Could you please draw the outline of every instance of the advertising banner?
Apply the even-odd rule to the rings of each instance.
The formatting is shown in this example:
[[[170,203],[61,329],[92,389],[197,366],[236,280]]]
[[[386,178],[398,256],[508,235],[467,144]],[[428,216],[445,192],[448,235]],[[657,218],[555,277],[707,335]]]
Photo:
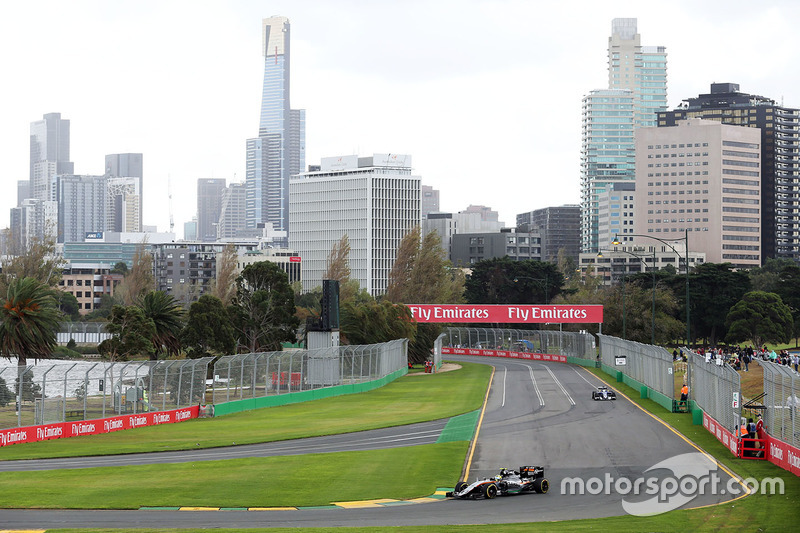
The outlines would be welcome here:
[[[730,450],[734,455],[738,455],[738,442],[733,433],[722,426],[718,422],[703,411],[703,426]]]
[[[796,475],[800,476],[800,449],[768,435],[768,443],[767,445],[769,450],[767,458],[770,462]]]
[[[199,417],[199,406],[195,406],[168,411],[124,415],[100,419],[49,424],[19,428],[0,430],[0,447],[20,443],[99,434],[122,430],[168,423],[174,423]]]
[[[603,323],[603,305],[507,305],[461,304],[407,304],[417,322],[423,323]]]
[[[520,352],[505,350],[497,350],[466,348],[462,348],[442,347],[442,354],[482,356],[493,357],[499,357],[558,362],[567,363],[567,357],[562,355]]]

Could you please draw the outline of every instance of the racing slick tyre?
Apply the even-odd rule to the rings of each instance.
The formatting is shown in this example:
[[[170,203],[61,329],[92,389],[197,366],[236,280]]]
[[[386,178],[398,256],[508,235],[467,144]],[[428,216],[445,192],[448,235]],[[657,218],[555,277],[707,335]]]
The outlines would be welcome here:
[[[549,481],[545,478],[537,478],[533,483],[533,488],[534,492],[542,494],[547,493],[549,489]]]
[[[498,487],[493,483],[483,486],[483,494],[486,499],[493,499],[497,496],[498,492]]]
[[[596,401],[598,400],[598,396],[596,392],[593,392],[592,395],[592,399]]]
[[[468,484],[468,483],[461,481],[455,485],[454,492],[459,492],[469,485]]]

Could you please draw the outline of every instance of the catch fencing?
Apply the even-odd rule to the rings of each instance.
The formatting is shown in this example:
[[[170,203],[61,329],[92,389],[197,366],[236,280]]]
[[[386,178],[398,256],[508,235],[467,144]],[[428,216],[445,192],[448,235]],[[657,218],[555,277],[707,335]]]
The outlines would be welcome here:
[[[727,364],[718,364],[713,358],[707,363],[705,358],[683,347],[682,351],[688,360],[688,375],[689,396],[696,405],[725,429],[737,435],[740,426],[742,397],[740,376],[733,367]]]
[[[7,361],[0,367],[0,429],[81,420],[99,419],[119,415],[171,410],[199,404],[204,402],[207,369],[212,357],[199,359],[120,362],[57,362],[41,361],[37,364],[18,367],[15,362]],[[22,382],[20,408],[16,409],[20,382]]]
[[[764,370],[763,380],[765,397],[763,402],[767,407],[763,416],[766,429],[771,436],[781,440],[795,447],[800,447],[800,424],[797,419],[800,412],[800,375],[794,373],[791,366],[786,366],[766,361],[758,361]]]
[[[224,402],[300,392],[343,385],[363,383],[383,378],[401,369],[406,369],[408,339],[399,339],[380,344],[330,347],[311,350],[294,350],[233,355],[221,357],[214,363],[211,387],[211,400],[215,405]]]
[[[673,411],[674,387],[674,377],[673,356],[662,347],[640,343],[609,336],[599,335],[600,343],[600,354],[604,372],[614,375],[619,372],[625,377],[621,380],[631,387],[640,389],[643,397],[649,397],[667,409]]]
[[[468,328],[448,327],[443,334],[442,343],[447,346],[455,348],[469,348],[516,351],[558,355],[562,355],[576,359],[574,362],[595,367],[596,353],[593,335],[586,333],[568,332],[544,330],[523,330],[496,328]]]

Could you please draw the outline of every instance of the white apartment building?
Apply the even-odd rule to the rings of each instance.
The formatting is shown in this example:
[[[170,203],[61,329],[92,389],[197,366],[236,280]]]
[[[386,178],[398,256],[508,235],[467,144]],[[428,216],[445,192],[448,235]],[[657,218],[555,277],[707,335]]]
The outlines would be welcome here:
[[[710,120],[688,119],[669,127],[641,128],[636,132],[636,181],[634,222],[637,233],[669,241],[683,240],[688,229],[689,251],[706,253],[706,262],[718,263],[729,262],[737,268],[753,268],[761,265],[761,133],[759,128],[729,125]],[[640,245],[653,245],[653,239],[633,237],[632,241]]]
[[[412,175],[411,156],[395,154],[375,154],[370,157],[347,156],[322,158],[319,170],[300,174],[291,178],[289,190],[289,244],[302,258],[303,291],[309,291],[321,284],[331,249],[347,234],[351,248],[349,258],[352,279],[357,280],[361,287],[373,295],[383,294],[387,290],[389,273],[395,260],[398,247],[403,237],[421,221],[421,177]]]

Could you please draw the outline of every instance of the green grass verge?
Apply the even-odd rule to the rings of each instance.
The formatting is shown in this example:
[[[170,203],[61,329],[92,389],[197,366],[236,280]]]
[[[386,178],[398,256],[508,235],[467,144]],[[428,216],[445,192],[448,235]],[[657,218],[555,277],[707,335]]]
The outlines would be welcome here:
[[[3,496],[3,507],[26,508],[65,508],[134,509],[143,506],[199,506],[222,507],[307,506],[327,505],[333,502],[383,498],[408,499],[431,495],[439,486],[452,486],[459,477],[469,442],[424,445],[405,448],[282,457],[252,458],[165,465],[161,464],[137,466],[32,472],[3,473],[0,477],[0,492]]]
[[[204,419],[116,432],[107,434],[16,445],[0,449],[0,460],[100,455],[205,448],[293,439],[388,427],[445,418],[469,412],[481,407],[491,372],[490,366],[476,364],[463,364],[461,369],[442,373],[405,376],[381,388],[363,393],[336,397],[278,407],[266,408],[232,414],[212,419]]]

